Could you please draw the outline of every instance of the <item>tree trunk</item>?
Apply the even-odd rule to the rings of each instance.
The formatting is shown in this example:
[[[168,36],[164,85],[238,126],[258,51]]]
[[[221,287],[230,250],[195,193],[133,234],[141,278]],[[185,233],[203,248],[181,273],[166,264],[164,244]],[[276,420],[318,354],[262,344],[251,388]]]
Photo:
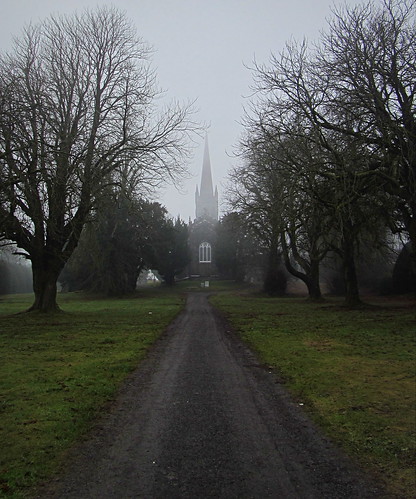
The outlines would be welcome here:
[[[167,286],[174,286],[175,284],[175,273],[173,272],[168,272],[163,275],[163,277],[164,281]]]
[[[358,281],[356,271],[355,259],[354,252],[354,244],[351,238],[344,236],[343,245],[343,270],[346,293],[345,300],[347,306],[353,307],[362,303],[359,296]]]
[[[61,268],[50,264],[51,263],[42,264],[32,261],[33,286],[35,297],[33,305],[27,310],[30,311],[50,312],[59,311],[60,309],[57,303],[57,281]]]
[[[310,270],[308,278],[305,282],[307,286],[310,300],[320,300],[322,297],[320,286],[319,277],[319,261],[312,260],[310,264]]]
[[[263,286],[265,292],[270,296],[284,296],[286,292],[287,284],[287,278],[282,269],[281,264],[281,256],[278,249],[277,241],[272,241],[269,252],[269,259]]]
[[[416,292],[416,281],[415,283],[416,277],[416,215],[414,215],[409,225],[409,233],[410,243],[409,247],[410,263],[410,271],[412,282],[411,289]],[[415,210],[412,211],[416,211],[416,208]]]
[[[298,260],[299,265],[303,268],[304,272],[297,270],[292,264],[289,255],[289,250],[286,243],[284,232],[281,235],[281,240],[285,265],[288,272],[299,279],[304,282],[307,287],[310,300],[318,300],[322,298],[320,286],[320,258],[311,258],[309,264],[303,259],[299,262]]]

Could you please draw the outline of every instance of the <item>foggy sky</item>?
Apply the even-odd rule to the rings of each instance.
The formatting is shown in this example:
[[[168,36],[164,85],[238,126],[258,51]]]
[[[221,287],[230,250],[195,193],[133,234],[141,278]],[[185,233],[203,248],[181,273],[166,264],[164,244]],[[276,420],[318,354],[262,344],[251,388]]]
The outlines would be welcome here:
[[[224,208],[221,204],[227,172],[238,161],[231,156],[242,131],[240,123],[244,106],[248,105],[252,75],[249,69],[255,58],[258,63],[267,63],[271,53],[278,54],[291,38],[301,40],[305,37],[311,42],[319,36],[319,31],[326,28],[326,19],[331,13],[331,6],[343,3],[354,5],[365,0],[289,0],[119,0],[111,2],[99,0],[0,0],[1,11],[0,22],[0,51],[6,51],[11,47],[12,37],[20,34],[22,27],[29,22],[36,22],[54,13],[65,13],[80,12],[85,7],[94,8],[98,5],[112,5],[125,12],[135,26],[139,35],[154,48],[153,65],[157,72],[159,86],[166,90],[165,100],[196,101],[197,114],[194,119],[210,125],[208,133],[214,185],[218,185],[220,200],[220,213]],[[168,209],[172,216],[180,215],[185,221],[195,217],[194,195],[196,186],[200,181],[203,151],[203,137],[194,149],[194,156],[189,165],[190,173],[194,177],[184,182],[181,193],[170,187],[158,198]]]

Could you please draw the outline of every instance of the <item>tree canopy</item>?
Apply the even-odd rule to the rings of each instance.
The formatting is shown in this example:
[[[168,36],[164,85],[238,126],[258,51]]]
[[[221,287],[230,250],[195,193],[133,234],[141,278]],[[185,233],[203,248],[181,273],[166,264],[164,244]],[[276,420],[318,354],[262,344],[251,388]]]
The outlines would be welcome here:
[[[231,175],[230,205],[244,214],[248,222],[260,229],[272,252],[283,252],[288,271],[305,281],[311,294],[319,295],[319,265],[329,250],[336,252],[342,258],[348,303],[359,302],[355,259],[361,239],[370,233],[384,238],[388,230],[410,240],[413,248],[413,269],[416,270],[416,123],[415,119],[416,65],[415,2],[410,0],[384,0],[381,5],[370,2],[353,7],[345,6],[334,9],[333,16],[318,42],[310,48],[306,42],[289,42],[281,53],[272,55],[269,64],[254,64],[254,96],[244,121],[246,132],[239,146],[242,162]]]
[[[27,27],[15,43],[13,51],[0,56],[0,234],[18,245],[32,264],[35,301],[32,308],[45,311],[56,309],[56,282],[59,274],[77,245],[87,218],[108,185],[128,184],[130,190],[137,191],[169,180],[175,181],[184,173],[189,135],[196,128],[191,119],[191,106],[174,104],[169,108],[158,110],[154,99],[159,93],[149,61],[150,51],[145,42],[139,38],[126,16],[115,9],[105,7],[69,16],[53,16],[38,24]]]

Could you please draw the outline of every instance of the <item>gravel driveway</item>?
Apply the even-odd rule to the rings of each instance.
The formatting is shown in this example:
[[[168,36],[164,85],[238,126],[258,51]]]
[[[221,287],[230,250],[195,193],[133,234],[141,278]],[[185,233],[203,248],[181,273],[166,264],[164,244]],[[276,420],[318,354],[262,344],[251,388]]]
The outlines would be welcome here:
[[[206,293],[193,293],[188,296],[186,308],[171,325],[136,372],[129,378],[109,414],[104,415],[90,437],[73,451],[66,473],[46,486],[39,497],[74,498],[270,498],[352,498],[387,497],[364,477],[316,428],[305,415],[300,405],[292,400],[273,372],[262,366],[229,329],[227,325],[209,304]]]

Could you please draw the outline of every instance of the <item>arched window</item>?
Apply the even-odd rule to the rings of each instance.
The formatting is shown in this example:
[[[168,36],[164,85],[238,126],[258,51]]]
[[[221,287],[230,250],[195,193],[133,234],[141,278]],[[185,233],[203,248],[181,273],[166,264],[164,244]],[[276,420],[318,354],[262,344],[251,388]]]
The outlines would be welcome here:
[[[211,245],[207,242],[202,242],[199,247],[199,262],[202,263],[210,263],[211,261]]]

